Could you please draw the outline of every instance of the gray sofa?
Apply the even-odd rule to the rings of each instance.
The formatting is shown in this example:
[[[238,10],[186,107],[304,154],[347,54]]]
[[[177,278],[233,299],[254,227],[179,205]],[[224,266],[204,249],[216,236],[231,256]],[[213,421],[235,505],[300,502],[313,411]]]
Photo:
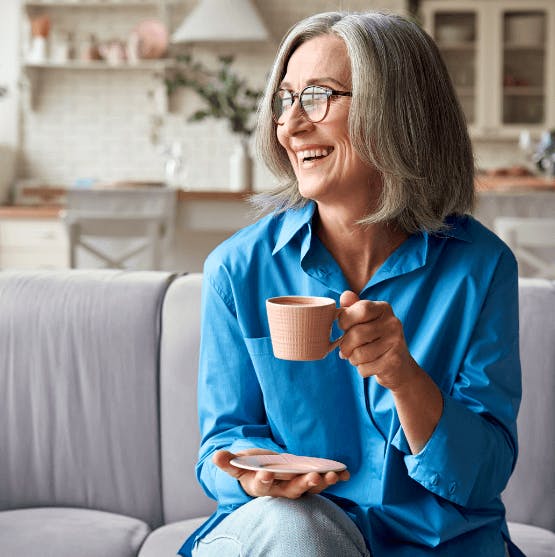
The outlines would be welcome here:
[[[0,557],[169,557],[214,508],[195,482],[194,467],[199,440],[196,416],[196,366],[198,353],[201,275],[178,276],[160,272],[98,271],[0,272]],[[517,468],[505,494],[512,533],[528,557],[555,556],[555,512],[555,285],[547,281],[529,280],[521,282],[521,332],[524,396],[519,422],[521,453]]]

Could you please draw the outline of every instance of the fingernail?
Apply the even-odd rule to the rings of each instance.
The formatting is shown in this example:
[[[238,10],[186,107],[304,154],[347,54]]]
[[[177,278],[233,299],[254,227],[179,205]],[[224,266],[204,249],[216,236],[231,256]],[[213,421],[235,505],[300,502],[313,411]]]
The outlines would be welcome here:
[[[261,482],[262,483],[267,485],[268,484],[272,484],[273,482],[273,480],[260,480]]]
[[[341,353],[341,349],[339,352],[339,357],[344,360],[345,359],[346,359],[342,352]]]
[[[314,481],[309,481],[308,484],[309,487],[314,487],[318,485],[318,483]]]

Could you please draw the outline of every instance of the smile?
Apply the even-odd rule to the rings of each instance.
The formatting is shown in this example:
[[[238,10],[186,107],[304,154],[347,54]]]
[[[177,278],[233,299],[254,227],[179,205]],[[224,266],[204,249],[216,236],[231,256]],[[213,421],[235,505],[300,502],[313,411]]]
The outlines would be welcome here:
[[[328,156],[334,149],[333,147],[325,147],[327,148],[322,148],[302,150],[296,153],[298,161],[301,162],[309,162],[317,160],[322,159]]]

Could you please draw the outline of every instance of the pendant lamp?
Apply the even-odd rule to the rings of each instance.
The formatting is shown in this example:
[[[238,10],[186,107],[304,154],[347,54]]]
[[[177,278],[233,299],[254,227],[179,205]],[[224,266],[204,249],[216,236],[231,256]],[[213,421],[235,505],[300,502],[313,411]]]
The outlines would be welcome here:
[[[179,26],[172,36],[172,43],[264,41],[270,38],[268,31],[257,10],[250,0],[199,0],[199,2]]]

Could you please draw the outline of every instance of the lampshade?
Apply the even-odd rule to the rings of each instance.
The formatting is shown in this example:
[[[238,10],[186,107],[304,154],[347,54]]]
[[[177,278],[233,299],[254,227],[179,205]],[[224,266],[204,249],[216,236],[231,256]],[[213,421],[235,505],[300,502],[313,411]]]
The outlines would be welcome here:
[[[263,41],[269,38],[268,31],[256,9],[249,0],[199,0],[199,2],[177,29],[172,36],[172,43],[209,42],[258,41]]]

